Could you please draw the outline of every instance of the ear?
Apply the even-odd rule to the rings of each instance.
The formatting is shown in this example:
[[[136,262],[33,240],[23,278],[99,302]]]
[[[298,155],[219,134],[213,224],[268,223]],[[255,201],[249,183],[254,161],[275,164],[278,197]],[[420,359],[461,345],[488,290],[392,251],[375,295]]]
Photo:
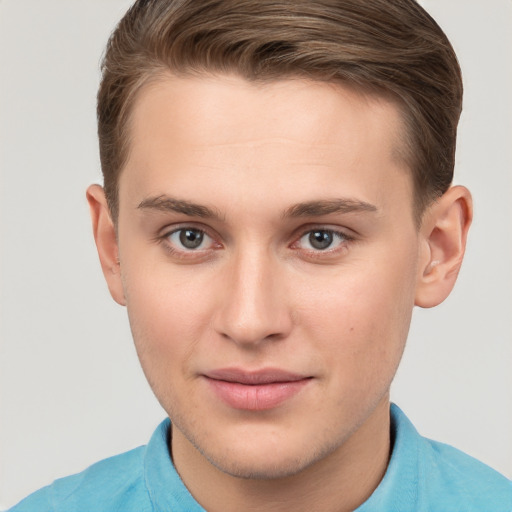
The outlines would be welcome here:
[[[425,212],[420,230],[420,235],[423,239],[423,243],[415,300],[415,305],[426,308],[433,307],[444,301],[448,296],[453,288],[460,269],[465,251],[467,236],[473,214],[471,193],[464,187],[456,186],[451,188]]]
[[[86,196],[89,205],[94,237],[102,269],[111,295],[115,301],[121,305],[126,305],[121,277],[118,246],[115,226],[111,218],[110,211],[108,206],[103,188],[98,185],[91,185],[87,190]]]

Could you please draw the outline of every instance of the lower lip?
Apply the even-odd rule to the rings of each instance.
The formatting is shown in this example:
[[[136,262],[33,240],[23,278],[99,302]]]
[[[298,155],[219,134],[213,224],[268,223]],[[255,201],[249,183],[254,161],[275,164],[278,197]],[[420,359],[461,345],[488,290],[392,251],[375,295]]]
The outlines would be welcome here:
[[[311,379],[302,379],[297,381],[281,382],[257,385],[250,385],[207,378],[209,384],[219,398],[232,408],[253,411],[267,410],[277,407],[297,394],[309,383]]]

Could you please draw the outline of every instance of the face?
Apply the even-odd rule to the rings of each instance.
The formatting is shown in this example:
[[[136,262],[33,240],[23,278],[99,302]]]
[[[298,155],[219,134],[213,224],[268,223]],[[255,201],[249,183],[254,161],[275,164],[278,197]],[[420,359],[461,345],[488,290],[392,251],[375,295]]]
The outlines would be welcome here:
[[[232,75],[197,78],[165,78],[142,89],[132,115],[130,156],[119,181],[118,243],[123,301],[126,305],[140,362],[158,399],[173,421],[175,440],[196,447],[215,466],[228,474],[269,478],[292,474],[337,451],[388,401],[388,391],[404,347],[413,306],[418,272],[419,236],[413,220],[412,178],[397,156],[401,125],[396,106],[384,100],[366,97],[337,85],[295,79],[254,85]]]

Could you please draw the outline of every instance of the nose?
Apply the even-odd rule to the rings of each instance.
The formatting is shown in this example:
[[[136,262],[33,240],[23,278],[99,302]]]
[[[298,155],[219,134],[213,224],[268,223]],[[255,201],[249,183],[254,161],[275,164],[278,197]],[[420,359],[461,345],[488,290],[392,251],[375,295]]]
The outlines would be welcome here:
[[[293,326],[292,315],[287,298],[285,278],[276,257],[264,250],[246,250],[235,255],[225,269],[223,291],[220,295],[220,302],[215,320],[215,327],[217,332],[241,346],[254,347],[265,341],[282,339],[288,336]]]

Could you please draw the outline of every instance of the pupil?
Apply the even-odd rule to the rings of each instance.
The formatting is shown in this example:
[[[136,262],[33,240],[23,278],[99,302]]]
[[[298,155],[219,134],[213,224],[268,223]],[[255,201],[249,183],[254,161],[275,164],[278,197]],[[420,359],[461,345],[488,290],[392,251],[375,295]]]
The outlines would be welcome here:
[[[325,231],[312,231],[309,236],[309,241],[312,246],[317,249],[322,250],[328,248],[332,244],[333,238],[332,233]]]
[[[203,233],[197,230],[185,229],[186,230],[181,230],[180,235],[180,241],[184,247],[191,249],[196,248],[200,246],[203,240]]]

